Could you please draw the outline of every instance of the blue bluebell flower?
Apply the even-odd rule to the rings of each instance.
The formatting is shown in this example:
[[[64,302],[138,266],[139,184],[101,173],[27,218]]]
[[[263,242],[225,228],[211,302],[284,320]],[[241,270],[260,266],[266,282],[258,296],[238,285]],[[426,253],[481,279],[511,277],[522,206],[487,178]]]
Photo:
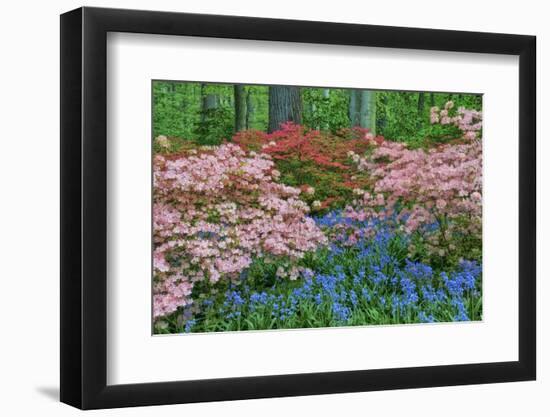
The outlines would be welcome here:
[[[226,299],[223,306],[228,307],[238,307],[243,305],[244,304],[244,300],[239,292],[235,290],[231,290],[230,292],[229,290],[225,293]]]
[[[195,324],[196,324],[196,320],[192,319],[190,320],[189,320],[185,323],[184,330],[187,333],[189,333],[192,329]]]
[[[420,322],[425,323],[431,323],[435,322],[435,319],[432,314],[428,315],[423,311],[420,311],[419,314],[419,318]]]
[[[317,293],[314,298],[316,304],[318,305],[322,304],[323,300],[322,299],[322,295],[319,293]]]
[[[371,301],[371,295],[368,289],[369,288],[364,287],[363,289],[362,287],[362,296],[367,302],[367,303]]]
[[[431,284],[426,284],[428,285],[423,286],[421,290],[423,299],[429,303],[433,304],[434,303],[438,301],[438,298]]]
[[[347,322],[351,314],[351,310],[348,307],[341,304],[335,301],[332,305],[332,311],[335,318],[338,322],[342,323]]]
[[[356,306],[358,302],[358,298],[356,293],[353,289],[351,290],[350,291],[350,295],[349,293],[351,303],[354,307]]]
[[[466,311],[466,308],[462,299],[460,299],[456,298],[452,300],[453,305],[457,308],[457,313],[452,320],[457,321],[469,321],[470,319]]]

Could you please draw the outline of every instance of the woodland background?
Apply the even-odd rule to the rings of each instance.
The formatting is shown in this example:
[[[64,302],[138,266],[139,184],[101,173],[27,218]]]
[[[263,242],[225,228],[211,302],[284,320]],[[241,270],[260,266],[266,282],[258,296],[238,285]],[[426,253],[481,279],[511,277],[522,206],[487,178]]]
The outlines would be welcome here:
[[[310,129],[337,131],[343,128],[359,126],[379,135],[412,145],[420,146],[425,138],[439,135],[429,118],[430,108],[434,106],[442,107],[447,101],[453,101],[456,106],[481,110],[483,96],[474,94],[426,92],[380,91],[361,89],[351,89],[204,83],[192,82],[152,81],[154,137],[164,135],[177,138],[194,139],[200,145],[218,145],[224,138],[229,139],[235,132],[249,129],[272,132],[278,129],[283,122],[291,121]]]

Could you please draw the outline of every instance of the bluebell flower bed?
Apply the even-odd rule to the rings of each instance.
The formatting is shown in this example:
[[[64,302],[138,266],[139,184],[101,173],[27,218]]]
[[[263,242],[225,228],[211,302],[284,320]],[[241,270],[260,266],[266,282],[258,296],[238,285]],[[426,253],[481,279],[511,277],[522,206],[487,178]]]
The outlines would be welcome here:
[[[415,236],[403,233],[394,223],[358,222],[342,216],[336,210],[314,220],[331,236],[329,245],[305,256],[300,263],[300,274],[294,281],[277,277],[278,264],[258,258],[237,282],[213,286],[206,292],[209,298],[201,298],[181,316],[169,318],[169,328],[184,332],[199,332],[323,327],[469,321],[482,320],[482,298],[481,289],[482,267],[480,261],[460,259],[451,266],[419,259],[409,253],[409,248]],[[346,233],[348,226],[358,232],[351,243]]]

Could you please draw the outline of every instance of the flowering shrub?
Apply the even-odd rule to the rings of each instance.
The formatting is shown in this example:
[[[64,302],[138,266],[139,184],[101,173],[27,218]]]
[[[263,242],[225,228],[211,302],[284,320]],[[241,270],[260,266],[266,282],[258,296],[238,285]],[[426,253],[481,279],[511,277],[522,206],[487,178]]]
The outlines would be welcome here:
[[[351,246],[344,240],[337,239],[327,248],[320,249],[309,262],[313,268],[303,268],[298,281],[277,280],[273,286],[258,289],[248,284],[233,286],[222,292],[215,302],[210,298],[203,300],[202,314],[183,331],[205,331],[204,323],[209,322],[208,331],[245,330],[273,328],[319,327],[365,324],[391,324],[398,323],[477,320],[481,319],[480,298],[481,267],[476,261],[463,261],[452,271],[437,271],[427,264],[406,259],[407,246],[411,237],[391,231],[384,223],[354,222],[359,231],[374,230],[374,234],[363,235]],[[323,230],[347,224],[351,221],[339,212],[331,212],[315,220]]]
[[[453,101],[448,101],[441,111],[436,105],[430,109],[430,120],[431,124],[439,124],[443,126],[452,125],[456,127],[463,132],[464,139],[473,140],[479,137],[482,126],[482,112],[472,109],[466,109],[463,107],[459,107],[455,114],[453,111],[454,105]]]
[[[265,146],[270,140],[270,135],[267,133],[262,131],[250,129],[237,132],[232,138],[231,142],[239,145],[243,150],[250,151],[261,151],[263,146]]]
[[[306,217],[309,207],[298,198],[301,190],[275,182],[280,176],[269,156],[264,154],[247,153],[234,144],[226,144],[192,156],[156,156],[154,160],[154,205],[153,209],[154,251],[154,317],[160,317],[192,303],[191,292],[196,281],[207,281],[214,283],[222,279],[235,279],[251,264],[253,256],[297,259],[327,241],[312,219]]]
[[[257,131],[246,131],[238,132],[231,140],[246,150],[261,151],[272,156],[274,161],[281,172],[281,181],[287,184],[301,188],[312,187],[316,190],[314,194],[302,194],[301,197],[316,211],[341,206],[351,197],[353,188],[366,186],[370,180],[368,175],[358,172],[347,156],[349,152],[364,153],[369,147],[368,142],[364,140],[366,135],[370,135],[368,129],[357,127],[350,129],[341,129],[335,134],[313,130],[307,130],[302,126],[291,123],[282,124],[281,129],[269,134]]]
[[[363,153],[369,145],[363,139],[368,133],[368,129],[359,128],[347,129],[341,129],[337,135],[317,130],[306,130],[304,126],[299,125],[289,122],[282,125],[280,130],[275,131],[270,134],[258,131],[246,131],[238,132],[231,140],[248,150],[260,150],[270,155],[276,160],[283,160],[296,159],[302,162],[311,162],[325,168],[339,168],[345,170],[350,168],[347,164],[346,154],[350,150]]]
[[[366,158],[353,153],[349,155],[361,171],[368,171],[376,180],[371,192],[358,189],[355,193],[361,197],[347,208],[347,216],[353,219],[383,218],[390,219],[393,215],[396,220],[404,223],[405,230],[410,233],[417,231],[429,232],[427,243],[429,248],[443,256],[456,249],[450,239],[457,235],[472,235],[481,238],[482,190],[482,145],[477,139],[464,144],[448,144],[425,150],[421,149],[409,150],[405,144],[381,140],[369,139],[370,144],[375,148]],[[471,122],[476,117],[472,111],[464,111],[459,114],[470,115],[456,120],[460,126],[464,126],[465,138],[469,138],[468,132],[477,132],[480,128],[472,131]]]
[[[168,137],[164,135],[159,135],[154,139],[153,143],[153,147],[155,154],[167,154],[188,151],[196,148],[196,144],[192,141],[181,138],[173,137]]]
[[[371,136],[368,129],[358,127],[341,129],[336,133],[307,130],[302,126],[291,123],[282,124],[281,129],[272,133],[267,133],[255,130],[245,130],[236,133],[230,141],[245,150],[264,153],[272,156],[273,160],[281,174],[280,182],[303,189],[308,187],[315,189],[315,193],[302,193],[300,198],[309,204],[316,211],[342,206],[351,197],[353,188],[366,186],[370,180],[369,174],[358,172],[347,156],[350,151],[362,154],[370,148],[369,142],[364,139]],[[170,147],[166,137],[159,136],[155,141],[155,152],[163,154],[174,153],[174,149],[179,149],[179,153],[187,155],[214,147],[200,146],[191,141],[178,141],[173,138],[169,138]]]

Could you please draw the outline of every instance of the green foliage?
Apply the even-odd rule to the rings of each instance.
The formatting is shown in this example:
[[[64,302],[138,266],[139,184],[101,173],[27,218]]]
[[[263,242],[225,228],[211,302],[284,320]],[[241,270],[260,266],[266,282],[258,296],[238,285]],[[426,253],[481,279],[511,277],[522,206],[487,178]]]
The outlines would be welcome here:
[[[431,125],[429,116],[432,105],[442,107],[447,101],[452,100],[457,108],[463,106],[481,111],[482,101],[482,95],[468,94],[429,93],[382,91],[377,93],[377,132],[386,138],[396,141],[408,143],[412,148],[432,145],[436,143],[442,143],[461,136],[460,130],[452,126]],[[423,95],[423,100],[419,94]]]
[[[219,145],[225,140],[230,139],[233,133],[234,114],[229,107],[223,106],[218,108],[212,109],[202,110],[200,114],[201,118],[195,125],[194,134],[199,145]]]
[[[349,100],[347,90],[343,89],[302,88],[302,97],[305,104],[304,108],[303,121],[304,125],[311,129],[322,130],[329,130],[334,133],[341,129],[349,126],[349,121],[348,110]]]
[[[281,160],[277,161],[277,168],[281,173],[281,182],[287,185],[295,187],[301,187],[308,185],[314,188],[315,192],[312,196],[302,192],[301,198],[312,206],[313,201],[328,202],[327,208],[343,208],[349,200],[353,198],[352,190],[348,187],[344,185],[344,174],[337,169],[324,167],[321,168],[314,163],[310,162],[305,163],[295,159],[289,160]]]
[[[419,122],[427,117],[418,117],[418,106],[417,102],[418,98],[416,93],[398,92],[379,92],[377,95],[377,106],[379,121],[378,132],[382,135],[393,140],[404,142],[410,141],[418,134]]]
[[[200,86],[196,83],[182,83],[158,81],[153,81],[153,133],[154,137],[161,135],[184,138],[189,139],[193,138],[193,128],[195,124],[199,119],[200,103]]]
[[[442,226],[439,233],[428,237],[425,233],[417,232],[411,235],[411,242],[409,249],[411,258],[429,264],[438,269],[443,270],[456,267],[462,259],[466,259],[475,260],[481,264],[482,260],[482,245],[481,236],[475,234],[459,232],[449,236],[443,221]],[[464,225],[464,230],[468,223],[468,219],[464,218],[459,218],[454,220],[456,223]],[[429,250],[429,246],[435,245],[444,249],[440,252]]]
[[[156,154],[160,153],[167,154],[179,152],[185,149],[191,149],[197,146],[194,141],[189,140],[178,137],[170,137],[167,141],[168,146],[163,146],[157,139],[153,143],[153,152]]]
[[[248,121],[247,128],[250,129],[263,131],[267,131],[268,123],[268,115],[269,111],[268,104],[268,100],[269,86],[261,86],[251,85],[247,87],[247,93],[249,96],[247,99]],[[250,109],[248,105],[251,104]]]
[[[152,90],[153,98],[153,137],[160,135],[188,140],[196,140],[198,144],[211,145],[219,144],[224,139],[229,139],[234,131],[235,116],[233,90],[233,84],[154,81]],[[483,96],[472,94],[426,93],[390,91],[376,91],[376,121],[377,133],[391,140],[405,142],[411,147],[424,147],[454,139],[460,134],[454,126],[430,125],[429,112],[431,106],[443,107],[446,101],[453,100],[456,109],[461,106],[481,110]],[[349,90],[334,88],[329,89],[302,87],[301,91],[303,103],[303,124],[309,129],[336,132],[343,128],[350,127],[349,110]],[[245,86],[247,107],[247,129],[267,131],[269,109],[268,86],[251,85]],[[216,106],[206,108],[204,102],[206,96],[215,96]]]

